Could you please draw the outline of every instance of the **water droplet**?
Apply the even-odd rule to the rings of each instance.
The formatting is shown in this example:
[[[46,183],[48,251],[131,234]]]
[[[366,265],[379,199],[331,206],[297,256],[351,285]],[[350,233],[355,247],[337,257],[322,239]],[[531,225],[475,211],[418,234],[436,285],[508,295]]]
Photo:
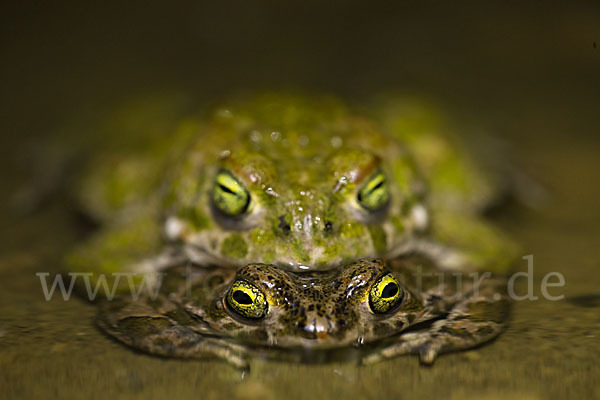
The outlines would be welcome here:
[[[335,136],[333,137],[332,137],[330,142],[332,147],[337,148],[341,147],[343,143],[343,141],[339,136]]]
[[[231,155],[231,151],[229,150],[224,150],[220,153],[220,157],[221,159],[225,159],[227,158]]]
[[[250,139],[253,143],[257,143],[260,142],[261,138],[261,134],[259,131],[255,130],[254,130],[250,132]]]
[[[279,194],[276,192],[270,187],[269,187],[264,191],[269,195],[275,197],[279,197]]]
[[[309,143],[310,140],[309,140],[308,136],[303,135],[301,136],[300,136],[298,140],[298,144],[302,147],[306,147]]]
[[[233,117],[233,115],[231,111],[226,109],[220,109],[215,112],[215,115],[220,118],[229,118]]]

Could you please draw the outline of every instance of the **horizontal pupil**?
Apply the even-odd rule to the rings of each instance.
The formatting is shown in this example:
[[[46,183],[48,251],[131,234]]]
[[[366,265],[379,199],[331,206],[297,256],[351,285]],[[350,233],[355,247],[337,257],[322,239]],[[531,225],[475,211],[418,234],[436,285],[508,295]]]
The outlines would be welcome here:
[[[384,288],[382,292],[382,297],[385,298],[389,298],[395,296],[398,292],[398,287],[395,283],[391,282],[384,287]]]
[[[227,193],[229,193],[235,195],[236,193],[232,190],[226,186],[222,185],[224,184],[219,184],[220,189]]]
[[[369,187],[369,185],[366,186],[364,195],[368,195],[368,194],[372,193],[383,186],[385,183],[386,182],[384,177],[382,176],[380,176],[378,180],[374,186]]]
[[[370,192],[371,193],[382,187],[385,182],[386,181],[382,179],[382,180],[379,181],[376,186],[371,189]]]
[[[253,302],[250,296],[246,293],[242,291],[238,290],[237,290],[233,293],[232,297],[237,303],[245,305],[249,305],[253,303]]]

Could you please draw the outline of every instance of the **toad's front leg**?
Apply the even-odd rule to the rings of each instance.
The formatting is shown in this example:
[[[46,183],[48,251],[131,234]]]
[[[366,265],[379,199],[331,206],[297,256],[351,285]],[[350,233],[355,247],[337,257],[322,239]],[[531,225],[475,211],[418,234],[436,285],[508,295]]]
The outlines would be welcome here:
[[[119,299],[107,302],[102,305],[98,320],[98,324],[102,330],[112,337],[127,345],[144,352],[159,356],[202,359],[207,358],[218,358],[226,361],[237,368],[248,370],[249,366],[246,349],[223,338],[207,336],[207,327],[187,316],[185,311],[172,303],[164,296],[159,296],[158,300],[146,302],[143,298],[137,301],[123,301]],[[160,304],[157,309],[156,304]]]
[[[473,290],[455,304],[444,318],[434,322],[426,329],[407,332],[394,337],[383,347],[362,359],[362,364],[368,364],[405,354],[419,354],[421,362],[425,364],[432,364],[440,353],[469,349],[492,340],[500,334],[504,328],[508,316],[510,305],[503,280],[488,280],[483,283],[477,291]]]

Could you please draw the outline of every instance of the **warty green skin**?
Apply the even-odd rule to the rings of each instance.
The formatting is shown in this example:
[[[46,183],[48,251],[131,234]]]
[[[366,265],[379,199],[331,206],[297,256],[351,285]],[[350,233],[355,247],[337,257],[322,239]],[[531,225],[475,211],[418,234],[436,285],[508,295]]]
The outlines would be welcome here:
[[[326,361],[335,354],[334,350],[354,349],[362,363],[371,363],[404,354],[418,354],[423,363],[431,364],[440,353],[472,348],[495,338],[502,330],[507,317],[509,304],[505,291],[505,280],[499,276],[482,279],[464,276],[460,283],[455,276],[437,269],[427,260],[415,258],[399,258],[387,263],[377,259],[363,259],[333,271],[296,274],[268,264],[251,264],[236,271],[222,268],[181,267],[170,270],[156,298],[148,294],[134,302],[128,295],[101,305],[99,323],[103,330],[127,345],[155,355],[188,358],[221,358],[240,368],[248,368],[249,357],[273,358],[294,361]],[[235,280],[243,280],[256,286],[265,296],[268,308],[265,317],[251,320],[241,317],[227,304],[226,297]],[[374,314],[369,303],[370,290],[377,279],[390,271],[400,283],[402,299],[397,307],[383,314]]]
[[[432,107],[412,102],[392,101],[361,114],[330,97],[267,94],[232,101],[218,108],[206,118],[183,118],[179,126],[139,148],[100,154],[89,163],[78,183],[73,185],[83,209],[100,223],[101,229],[68,255],[66,263],[69,270],[100,273],[127,272],[156,272],[185,260],[201,264],[210,263],[233,268],[252,263],[269,263],[291,271],[327,270],[362,257],[393,257],[416,252],[432,258],[443,269],[504,271],[513,261],[515,247],[479,216],[480,211],[497,197],[499,190],[495,180],[478,167],[468,152],[451,133],[450,124]],[[211,195],[216,174],[226,169],[248,190],[251,199],[246,214],[230,218],[216,210]],[[357,194],[366,181],[378,170],[386,174],[390,201],[381,211],[368,211],[358,203]]]

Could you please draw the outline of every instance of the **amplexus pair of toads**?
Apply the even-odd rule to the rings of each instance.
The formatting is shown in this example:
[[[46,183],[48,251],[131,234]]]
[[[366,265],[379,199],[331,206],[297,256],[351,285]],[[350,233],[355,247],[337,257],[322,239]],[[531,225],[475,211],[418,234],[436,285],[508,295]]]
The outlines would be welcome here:
[[[472,153],[449,130],[450,124],[432,107],[408,101],[389,101],[359,113],[330,97],[267,94],[230,101],[204,118],[189,116],[143,146],[96,155],[82,175],[76,190],[83,209],[100,223],[100,229],[66,258],[70,270],[94,272],[94,277],[122,272],[141,272],[156,285],[163,271],[177,271],[185,265],[194,268],[193,282],[167,278],[161,286],[158,300],[148,293],[136,301],[126,296],[102,306],[101,324],[108,333],[133,346],[156,354],[192,357],[214,355],[244,366],[252,351],[293,347],[331,349],[359,343],[372,350],[367,360],[417,351],[424,362],[431,362],[439,352],[471,347],[497,336],[504,321],[506,302],[497,278],[476,285],[412,279],[415,265],[444,274],[459,272],[488,271],[500,274],[514,262],[515,246],[480,216],[504,189],[496,175],[479,166]],[[424,322],[437,320],[419,331]]]

